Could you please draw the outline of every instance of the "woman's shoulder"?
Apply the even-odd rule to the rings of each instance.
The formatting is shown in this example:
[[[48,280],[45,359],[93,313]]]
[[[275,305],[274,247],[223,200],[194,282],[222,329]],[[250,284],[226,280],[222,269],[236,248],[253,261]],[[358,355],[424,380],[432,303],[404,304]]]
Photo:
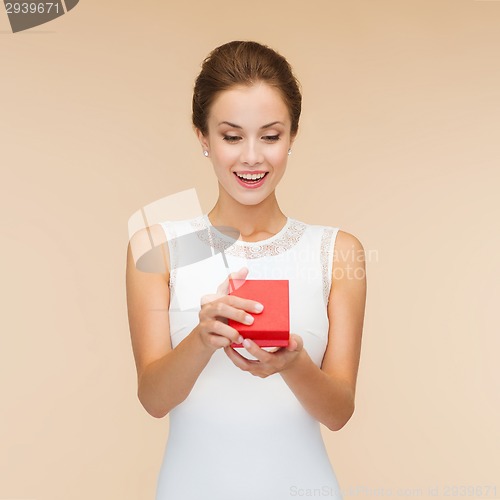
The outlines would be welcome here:
[[[164,274],[168,272],[169,267],[168,248],[165,244],[167,240],[165,233],[160,224],[152,224],[151,226],[145,227],[138,230],[129,238],[129,251],[137,270],[144,272]]]
[[[298,224],[305,226],[310,232],[317,232],[319,236],[325,239],[333,238],[335,251],[341,255],[346,256],[350,254],[363,254],[364,250],[363,245],[356,235],[342,229],[339,226],[331,224],[309,223],[290,217],[294,221]]]
[[[343,230],[338,230],[335,241],[333,260],[338,274],[338,268],[344,269],[347,271],[350,269],[364,269],[365,261],[365,252],[362,244],[358,237],[353,234]],[[342,276],[345,273],[341,273]]]
[[[336,249],[347,251],[348,250],[355,252],[364,252],[363,246],[360,240],[353,234],[343,230],[339,229],[337,233],[336,242]]]

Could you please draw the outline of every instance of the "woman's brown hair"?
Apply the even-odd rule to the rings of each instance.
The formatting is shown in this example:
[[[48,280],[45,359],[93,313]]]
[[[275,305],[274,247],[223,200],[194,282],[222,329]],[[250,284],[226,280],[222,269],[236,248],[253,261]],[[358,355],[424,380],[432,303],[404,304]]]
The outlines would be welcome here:
[[[202,65],[202,69],[195,82],[192,106],[192,124],[201,131],[203,135],[208,136],[208,118],[211,106],[219,93],[237,85],[245,85],[249,86],[259,82],[263,82],[277,89],[280,93],[289,112],[291,120],[291,137],[295,136],[298,130],[302,96],[299,88],[300,84],[294,75],[291,66],[283,56],[267,46],[253,41],[232,41],[215,48],[205,59]]]

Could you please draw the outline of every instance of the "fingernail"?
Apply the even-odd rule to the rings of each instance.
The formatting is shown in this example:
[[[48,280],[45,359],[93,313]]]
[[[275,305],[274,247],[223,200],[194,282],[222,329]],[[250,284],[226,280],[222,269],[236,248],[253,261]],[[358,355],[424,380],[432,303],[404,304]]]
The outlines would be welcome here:
[[[243,344],[244,347],[248,349],[248,347],[249,349],[251,345],[249,340],[248,339],[244,339]]]
[[[240,335],[237,340],[238,342],[238,343],[242,344],[244,340],[242,336]]]
[[[257,312],[261,312],[264,308],[264,306],[262,304],[258,303],[255,306],[255,311]]]
[[[252,324],[254,320],[254,318],[250,315],[246,315],[245,318],[245,323],[250,324]]]

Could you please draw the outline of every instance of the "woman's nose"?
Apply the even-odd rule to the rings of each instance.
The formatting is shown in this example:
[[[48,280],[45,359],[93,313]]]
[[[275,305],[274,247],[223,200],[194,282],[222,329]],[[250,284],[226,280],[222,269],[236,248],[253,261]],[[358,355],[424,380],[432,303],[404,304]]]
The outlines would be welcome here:
[[[241,158],[241,164],[251,165],[260,164],[263,160],[263,156],[259,145],[252,141],[247,141],[242,145]]]

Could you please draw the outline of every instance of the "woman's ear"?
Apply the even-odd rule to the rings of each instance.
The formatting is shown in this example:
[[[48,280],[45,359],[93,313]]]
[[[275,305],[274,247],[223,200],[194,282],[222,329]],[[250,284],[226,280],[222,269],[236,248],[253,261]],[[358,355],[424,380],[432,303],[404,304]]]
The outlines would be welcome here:
[[[203,134],[200,129],[196,128],[195,131],[197,135],[199,141],[202,146],[203,150],[208,150],[209,148],[209,144],[207,139]]]

